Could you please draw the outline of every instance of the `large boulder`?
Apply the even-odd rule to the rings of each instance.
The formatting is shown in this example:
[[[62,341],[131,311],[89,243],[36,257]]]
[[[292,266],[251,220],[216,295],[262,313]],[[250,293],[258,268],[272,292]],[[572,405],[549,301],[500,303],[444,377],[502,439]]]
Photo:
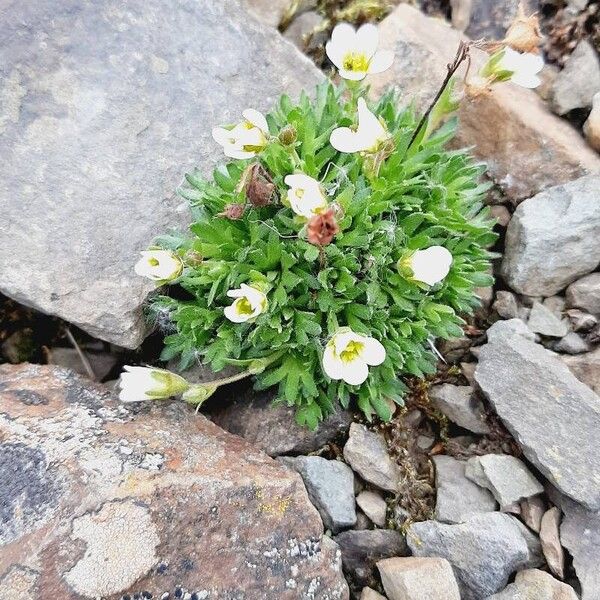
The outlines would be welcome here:
[[[544,348],[521,335],[513,321],[498,321],[488,331],[488,343],[481,348],[475,379],[502,421],[523,449],[523,453],[550,481],[566,495],[593,510],[600,510],[600,454],[595,444],[589,442],[596,439],[600,428],[600,397],[576,378],[562,361]]]
[[[0,291],[21,302],[74,323],[93,335],[125,347],[137,347],[146,330],[140,307],[153,285],[132,272],[140,251],[171,226],[184,227],[189,219],[185,203],[173,194],[186,172],[198,164],[206,173],[224,156],[210,135],[215,124],[237,120],[247,106],[266,111],[282,91],[296,95],[303,87],[311,88],[323,77],[309,60],[275,31],[257,24],[235,1],[183,0],[167,7],[159,0],[101,0],[79,3],[56,0],[25,0],[10,3],[10,18],[0,22],[0,192],[0,220],[10,235],[0,236]]]
[[[463,102],[459,114],[459,128],[456,141],[459,145],[472,146],[474,155],[487,162],[489,173],[515,202],[531,196],[548,187],[571,180],[587,173],[600,171],[600,159],[585,143],[578,132],[565,122],[549,112],[535,92],[510,84],[496,85],[491,94]],[[446,65],[452,61],[462,36],[441,21],[423,15],[418,9],[401,3],[380,25],[381,44],[395,52],[395,63],[387,72],[369,77],[374,95],[379,95],[390,85],[397,86],[406,105],[414,100],[421,111],[432,101],[447,72]],[[473,49],[472,74],[483,64],[486,54]],[[463,79],[460,71],[457,80]]]
[[[574,281],[594,270],[600,262],[600,176],[587,176],[563,185],[557,186],[540,193],[520,204],[514,213],[507,230],[505,244],[505,253],[501,270],[503,276],[512,289],[524,295],[546,297],[554,295]]]
[[[0,367],[0,596],[23,599],[54,598],[64,600],[139,598],[189,597],[206,598],[348,598],[336,544],[322,535],[323,527],[298,474],[281,466],[243,440],[226,433],[182,403],[121,405],[110,393],[63,368],[27,365]]]

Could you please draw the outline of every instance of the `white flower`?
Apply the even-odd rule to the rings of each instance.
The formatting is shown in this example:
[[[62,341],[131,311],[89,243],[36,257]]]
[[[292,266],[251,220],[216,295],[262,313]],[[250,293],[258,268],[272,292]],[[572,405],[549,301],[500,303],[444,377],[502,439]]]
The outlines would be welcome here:
[[[171,281],[177,278],[181,273],[183,269],[183,263],[178,255],[166,250],[147,250],[140,253],[142,257],[136,264],[134,268],[136,273],[141,276],[146,277],[154,281]]]
[[[224,309],[224,313],[227,319],[235,323],[245,322],[255,318],[266,310],[268,303],[266,295],[256,288],[242,283],[240,289],[232,289],[227,292],[228,297],[237,298],[232,304]]]
[[[498,64],[498,69],[513,72],[510,81],[522,87],[531,89],[537,87],[541,84],[541,80],[537,74],[540,72],[544,65],[543,59],[540,55],[531,53],[520,53],[507,46],[504,50],[503,55]]]
[[[393,61],[393,52],[388,50],[377,50],[379,36],[377,27],[371,24],[362,25],[357,31],[348,23],[341,23],[334,28],[331,39],[326,45],[326,53],[333,64],[338,68],[341,77],[351,80],[362,80],[369,73],[380,73],[388,69]]]
[[[120,400],[124,402],[134,402],[155,399],[162,399],[183,393],[190,387],[186,380],[182,377],[166,370],[135,366],[125,366],[119,382],[121,390],[119,396]]]
[[[382,344],[374,338],[357,334],[348,328],[341,328],[329,340],[323,353],[323,369],[330,378],[337,380],[341,379],[351,385],[360,385],[368,378],[368,365],[374,366],[379,365],[385,360],[386,352]]]
[[[412,279],[425,283],[432,286],[441,281],[446,277],[449,272],[453,259],[452,254],[445,248],[441,246],[433,246],[424,250],[418,250],[407,260],[407,266],[412,270]]]
[[[284,181],[289,187],[287,194],[287,198],[293,211],[297,214],[308,219],[326,210],[328,205],[319,182],[313,178],[301,173],[286,176]]]
[[[231,128],[219,127],[213,128],[212,133],[213,139],[222,146],[226,156],[237,159],[247,159],[253,157],[267,145],[268,127],[267,121],[263,114],[253,109],[247,109],[242,113],[245,120]]]
[[[362,152],[376,153],[381,145],[386,142],[389,136],[385,128],[376,116],[368,108],[364,99],[359,97],[358,102],[358,126],[354,129],[347,127],[338,128],[332,131],[330,138],[331,145],[338,151],[347,153]]]

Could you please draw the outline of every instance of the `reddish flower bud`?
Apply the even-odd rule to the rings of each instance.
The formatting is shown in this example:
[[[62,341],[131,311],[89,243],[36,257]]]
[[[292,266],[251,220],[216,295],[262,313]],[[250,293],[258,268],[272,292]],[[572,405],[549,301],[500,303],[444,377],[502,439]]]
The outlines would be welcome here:
[[[308,223],[307,228],[307,238],[310,243],[319,246],[324,246],[330,244],[335,236],[339,231],[339,227],[336,220],[334,208],[331,208],[326,211],[311,218]]]
[[[240,219],[244,215],[245,209],[245,204],[233,203],[225,206],[225,210],[218,215],[232,220],[236,220]]]

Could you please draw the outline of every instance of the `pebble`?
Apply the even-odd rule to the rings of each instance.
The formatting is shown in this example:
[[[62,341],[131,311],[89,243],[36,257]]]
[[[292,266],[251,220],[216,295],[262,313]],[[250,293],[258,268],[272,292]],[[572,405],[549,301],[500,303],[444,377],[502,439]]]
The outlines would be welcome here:
[[[540,531],[540,538],[543,554],[550,569],[559,579],[564,579],[564,552],[560,540],[559,529],[561,514],[560,509],[556,507],[552,507],[542,516]]]
[[[549,337],[561,338],[567,335],[568,329],[566,322],[559,318],[545,306],[539,302],[535,302],[532,306],[528,321],[528,326],[531,331]]]
[[[358,505],[374,524],[380,527],[384,527],[386,522],[387,504],[380,494],[370,491],[362,491],[356,498],[356,502]]]
[[[458,386],[447,383],[434,386],[429,390],[429,396],[435,407],[448,417],[452,421],[458,425],[474,433],[484,434],[490,432],[490,428],[485,421],[485,411],[482,403],[475,395],[472,386]]]

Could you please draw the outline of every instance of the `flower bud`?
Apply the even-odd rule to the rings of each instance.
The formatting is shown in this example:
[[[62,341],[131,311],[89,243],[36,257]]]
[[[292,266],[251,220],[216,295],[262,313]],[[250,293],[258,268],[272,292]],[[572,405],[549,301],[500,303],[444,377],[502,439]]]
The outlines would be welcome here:
[[[184,378],[167,370],[135,366],[125,366],[120,381],[120,392],[119,397],[122,402],[133,402],[154,399],[165,399],[182,393],[188,390],[190,386]]]
[[[205,401],[217,390],[218,386],[214,385],[194,384],[189,387],[182,395],[182,400],[188,403],[196,406],[200,406]]]
[[[233,220],[237,220],[243,217],[245,210],[245,204],[232,203],[226,205],[223,211],[217,215]]]
[[[330,244],[335,236],[339,231],[339,227],[336,220],[334,208],[331,208],[323,212],[312,217],[309,221],[307,227],[307,238],[310,243],[319,246],[324,246]]]
[[[287,125],[287,126],[280,130],[278,137],[279,141],[284,145],[288,146],[294,144],[297,138],[297,132],[295,128],[291,125]]]
[[[172,281],[181,275],[183,268],[183,263],[180,257],[175,253],[167,250],[157,249],[151,249],[146,251],[141,252],[141,258],[136,264],[134,268],[136,274],[143,276],[156,282],[162,283]]]

